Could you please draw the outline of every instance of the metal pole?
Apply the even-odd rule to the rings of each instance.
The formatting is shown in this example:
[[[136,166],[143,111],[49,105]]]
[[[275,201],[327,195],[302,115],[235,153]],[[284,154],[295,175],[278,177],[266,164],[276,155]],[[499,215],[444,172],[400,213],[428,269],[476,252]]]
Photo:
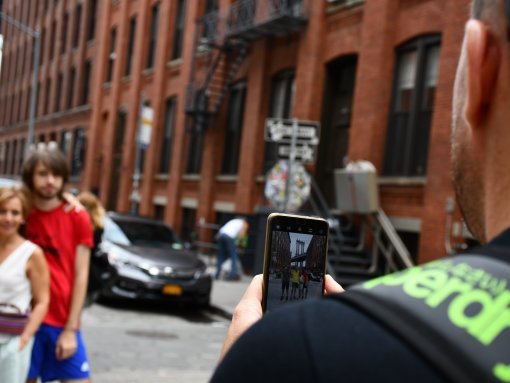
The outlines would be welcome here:
[[[29,156],[34,147],[35,116],[37,103],[38,77],[40,57],[41,39],[41,34],[37,31],[34,37],[34,65],[32,77],[31,95],[30,104],[29,123],[28,128],[27,139],[27,143],[25,147],[25,160]]]
[[[288,210],[289,200],[292,184],[292,175],[293,177],[292,171],[293,165],[295,161],[296,155],[296,145],[298,130],[298,120],[294,117],[292,127],[291,144],[288,165],[288,169],[286,182],[285,189],[285,196],[284,211],[287,212]]]
[[[143,92],[140,97],[139,114],[138,125],[136,130],[135,147],[135,165],[133,177],[132,193],[131,198],[131,215],[137,215],[137,210],[138,202],[135,200],[139,198],[139,191],[141,159],[141,149],[140,144],[138,141],[143,117],[142,115],[145,102],[145,97]]]

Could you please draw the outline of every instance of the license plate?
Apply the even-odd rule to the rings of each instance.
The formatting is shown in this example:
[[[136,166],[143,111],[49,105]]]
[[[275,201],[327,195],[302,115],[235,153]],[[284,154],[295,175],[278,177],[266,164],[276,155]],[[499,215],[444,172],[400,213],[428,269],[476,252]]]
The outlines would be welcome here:
[[[168,284],[163,287],[163,294],[170,295],[182,295],[182,287],[178,285],[176,285]]]

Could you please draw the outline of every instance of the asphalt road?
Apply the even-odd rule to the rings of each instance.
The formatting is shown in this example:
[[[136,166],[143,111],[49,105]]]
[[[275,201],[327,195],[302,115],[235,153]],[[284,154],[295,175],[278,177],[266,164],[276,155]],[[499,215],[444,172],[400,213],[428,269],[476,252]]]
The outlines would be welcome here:
[[[91,365],[92,379],[94,383],[157,383],[164,382],[195,383],[208,382],[217,363],[219,354],[229,323],[228,314],[214,308],[201,310],[156,304],[144,304],[125,302],[96,303],[85,309],[82,318],[82,327]]]

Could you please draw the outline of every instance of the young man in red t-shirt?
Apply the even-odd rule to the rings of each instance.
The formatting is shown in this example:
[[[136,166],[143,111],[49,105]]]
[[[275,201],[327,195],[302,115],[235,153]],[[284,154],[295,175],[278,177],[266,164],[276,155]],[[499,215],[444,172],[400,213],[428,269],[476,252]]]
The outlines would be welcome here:
[[[85,210],[78,211],[66,209],[62,197],[64,185],[68,179],[69,172],[66,159],[60,151],[48,149],[35,151],[25,162],[22,175],[25,186],[30,190],[32,198],[32,210],[27,219],[25,236],[43,249],[51,273],[50,294],[50,307],[41,327],[35,336],[28,382],[36,382],[39,377],[44,381],[57,380],[68,382],[89,382],[89,366],[84,345],[79,328],[81,314],[86,294],[90,256],[90,249],[93,245],[93,238],[89,218]]]

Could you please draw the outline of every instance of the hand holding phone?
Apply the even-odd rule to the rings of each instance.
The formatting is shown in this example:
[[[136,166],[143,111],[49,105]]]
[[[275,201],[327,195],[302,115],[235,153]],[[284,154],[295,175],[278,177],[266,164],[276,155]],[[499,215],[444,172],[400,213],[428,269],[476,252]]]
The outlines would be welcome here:
[[[289,303],[322,296],[324,291],[328,233],[329,227],[327,221],[321,218],[293,215],[278,213],[273,213],[268,216],[266,231],[266,241],[264,259],[263,293],[262,306],[264,312]]]

